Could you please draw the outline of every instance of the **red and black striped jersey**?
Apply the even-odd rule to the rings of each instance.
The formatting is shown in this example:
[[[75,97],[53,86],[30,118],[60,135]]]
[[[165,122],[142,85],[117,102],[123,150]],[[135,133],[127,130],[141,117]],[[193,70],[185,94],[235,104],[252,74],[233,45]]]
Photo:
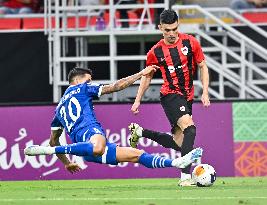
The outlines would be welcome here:
[[[167,45],[164,43],[164,39],[160,40],[157,44],[153,46],[147,54],[147,58],[146,63],[147,66],[152,65],[156,65],[160,66],[160,68],[164,82],[161,88],[160,92],[164,95],[171,93],[177,93],[186,97],[187,100],[192,100],[194,96],[193,76],[197,68],[197,64],[202,62],[205,58],[203,52],[199,43],[196,38],[192,36],[187,34],[179,33],[179,38],[176,43],[171,45]]]

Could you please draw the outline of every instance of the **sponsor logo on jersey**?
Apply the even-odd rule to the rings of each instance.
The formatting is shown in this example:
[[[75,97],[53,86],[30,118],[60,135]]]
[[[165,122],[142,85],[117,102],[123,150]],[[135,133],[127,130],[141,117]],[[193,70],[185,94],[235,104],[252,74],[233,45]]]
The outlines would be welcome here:
[[[176,67],[172,66],[168,66],[168,69],[170,73],[176,72],[175,71],[176,69],[180,69],[186,66],[186,64],[184,64]]]
[[[185,55],[189,54],[188,53],[188,48],[185,46],[181,48],[182,53]]]
[[[168,66],[168,69],[170,73],[176,72],[175,71],[175,67],[173,66]]]

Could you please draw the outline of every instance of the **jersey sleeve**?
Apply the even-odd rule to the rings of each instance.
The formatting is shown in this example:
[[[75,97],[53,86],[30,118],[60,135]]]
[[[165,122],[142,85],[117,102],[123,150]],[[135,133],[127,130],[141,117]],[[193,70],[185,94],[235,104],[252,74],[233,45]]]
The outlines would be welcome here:
[[[101,95],[103,85],[94,83],[87,83],[87,92],[89,96],[96,97],[100,97]]]
[[[51,130],[55,130],[64,129],[63,125],[61,123],[57,117],[55,115],[51,123]]]
[[[204,54],[202,50],[201,46],[197,39],[194,37],[191,38],[192,43],[192,47],[194,59],[197,63],[201,63],[204,59],[205,60]]]
[[[155,65],[159,64],[158,63],[157,59],[153,51],[153,49],[152,49],[147,53],[146,60],[146,66]]]

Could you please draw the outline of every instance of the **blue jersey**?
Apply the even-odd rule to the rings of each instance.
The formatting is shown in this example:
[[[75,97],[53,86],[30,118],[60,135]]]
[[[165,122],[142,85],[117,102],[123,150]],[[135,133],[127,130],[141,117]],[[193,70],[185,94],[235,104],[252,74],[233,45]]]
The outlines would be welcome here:
[[[85,137],[86,132],[87,135],[100,134],[104,135],[104,132],[102,126],[96,118],[92,101],[93,98],[100,97],[102,88],[102,85],[97,84],[93,83],[84,83],[73,86],[69,86],[65,92],[58,105],[55,112],[55,116],[51,124],[51,129],[65,128],[66,131],[74,143],[75,142],[85,141],[85,139],[80,139]]]

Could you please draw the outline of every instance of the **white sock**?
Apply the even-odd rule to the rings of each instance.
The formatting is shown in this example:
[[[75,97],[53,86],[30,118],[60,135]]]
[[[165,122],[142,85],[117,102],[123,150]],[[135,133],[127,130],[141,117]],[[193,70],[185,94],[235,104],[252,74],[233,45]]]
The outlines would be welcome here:
[[[191,179],[191,174],[189,174],[181,172],[181,181],[188,180],[186,179]]]
[[[46,148],[46,153],[49,154],[55,154],[55,147],[51,147],[49,146],[47,147]]]
[[[136,129],[136,134],[140,137],[142,137],[143,128],[140,126]]]

